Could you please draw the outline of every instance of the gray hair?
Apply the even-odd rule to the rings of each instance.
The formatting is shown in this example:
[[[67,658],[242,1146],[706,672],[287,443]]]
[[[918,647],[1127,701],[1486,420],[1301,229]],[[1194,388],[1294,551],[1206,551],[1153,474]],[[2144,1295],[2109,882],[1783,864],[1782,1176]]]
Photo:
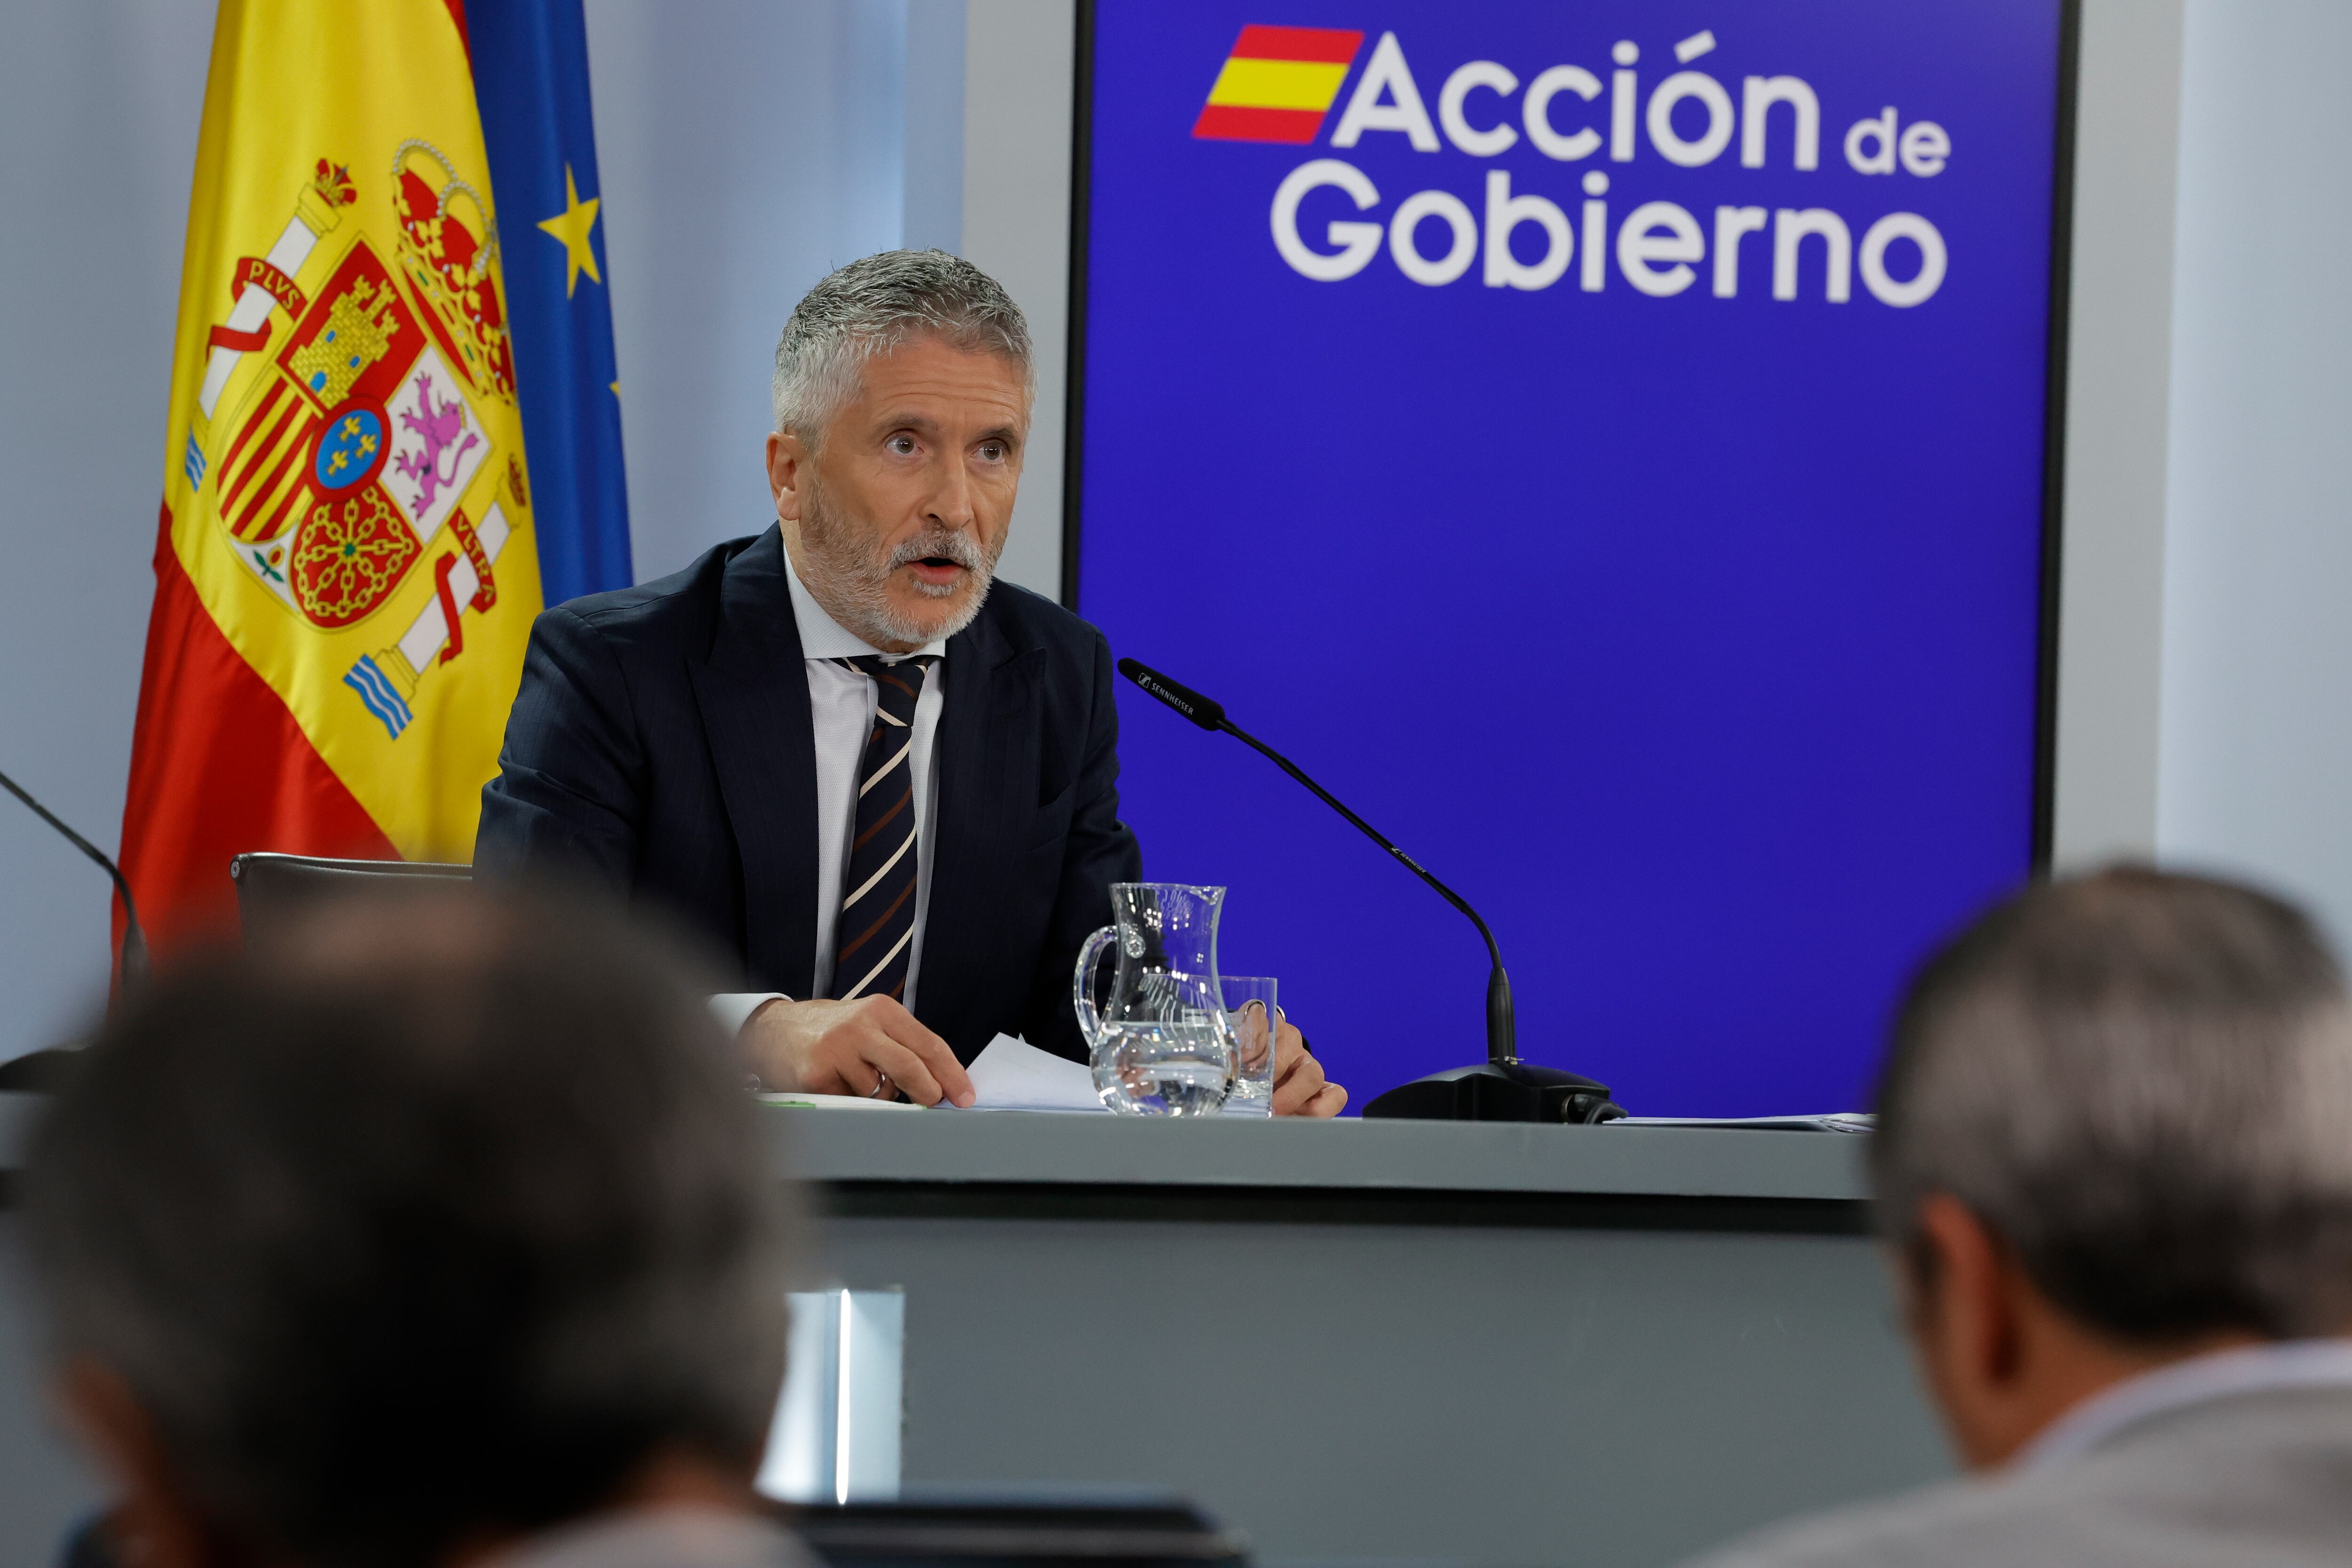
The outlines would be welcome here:
[[[2126,1342],[2162,1342],[2227,1329],[2281,1338],[2339,1332],[2352,1321],[2352,1020],[2342,975],[2323,938],[2302,912],[2268,895],[2219,881],[2127,867],[2032,889],[1987,915],[1928,963],[1905,1001],[1879,1092],[1873,1166],[1883,1226],[1919,1273],[1932,1265],[1916,1226],[1920,1204],[1936,1192],[1958,1197],[2012,1249],[2030,1278],[2053,1301],[2087,1325]]]
[[[775,431],[794,433],[814,450],[832,416],[854,395],[863,364],[916,337],[937,336],[962,350],[1000,354],[1019,366],[1034,397],[1034,374],[1031,340],[1023,311],[1001,285],[970,262],[939,249],[886,251],[837,268],[808,291],[789,319],[777,345],[772,391]]]
[[[59,1354],[92,1359],[125,1382],[191,1500],[246,1555],[350,1568],[435,1562],[471,1531],[532,1530],[598,1507],[650,1455],[675,1450],[747,1469],[761,1450],[782,1369],[788,1213],[730,1057],[686,973],[612,919],[564,906],[440,893],[322,912],[266,951],[194,961],[131,1001],[89,1051],[37,1132],[26,1176],[28,1227]]]

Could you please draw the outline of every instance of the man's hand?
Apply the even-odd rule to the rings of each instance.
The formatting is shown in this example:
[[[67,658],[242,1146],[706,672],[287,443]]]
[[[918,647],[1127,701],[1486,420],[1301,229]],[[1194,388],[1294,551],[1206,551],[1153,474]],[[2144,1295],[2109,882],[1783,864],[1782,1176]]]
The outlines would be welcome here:
[[[922,1025],[898,1002],[885,995],[851,1000],[795,1002],[775,999],[761,1005],[744,1025],[740,1042],[750,1064],[764,1083],[776,1089],[870,1097],[885,1078],[894,1092],[921,1106],[948,1100],[959,1107],[970,1107],[975,1097],[968,1076],[945,1041]]]
[[[1335,1117],[1346,1105],[1349,1095],[1343,1087],[1328,1081],[1320,1065],[1307,1049],[1301,1032],[1285,1019],[1278,1028],[1276,1059],[1272,1103],[1275,1116]]]

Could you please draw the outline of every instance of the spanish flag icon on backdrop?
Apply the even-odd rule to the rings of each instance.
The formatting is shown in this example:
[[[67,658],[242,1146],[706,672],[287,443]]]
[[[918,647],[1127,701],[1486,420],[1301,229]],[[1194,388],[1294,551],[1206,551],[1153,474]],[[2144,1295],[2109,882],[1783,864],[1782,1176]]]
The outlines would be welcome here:
[[[221,0],[200,132],[180,299],[155,577],[121,858],[160,955],[234,918],[228,860],[243,850],[454,860],[469,858],[481,787],[491,774],[545,576],[567,595],[630,581],[617,406],[579,0]]]
[[[1297,144],[1312,143],[1341,86],[1363,37],[1361,31],[1245,25],[1223,65],[1192,131],[1193,138]]]

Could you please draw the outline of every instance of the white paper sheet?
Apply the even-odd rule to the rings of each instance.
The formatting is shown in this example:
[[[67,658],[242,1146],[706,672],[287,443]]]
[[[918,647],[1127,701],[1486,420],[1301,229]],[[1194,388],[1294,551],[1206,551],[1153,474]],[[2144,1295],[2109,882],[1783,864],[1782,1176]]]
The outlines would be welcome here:
[[[1108,1113],[1094,1087],[1091,1069],[1000,1033],[967,1068],[976,1094],[974,1110],[1027,1110]]]
[[[1872,1113],[1843,1112],[1827,1114],[1721,1119],[1706,1119],[1631,1116],[1619,1118],[1601,1125],[1652,1126],[1868,1133],[1874,1130],[1874,1117]]]

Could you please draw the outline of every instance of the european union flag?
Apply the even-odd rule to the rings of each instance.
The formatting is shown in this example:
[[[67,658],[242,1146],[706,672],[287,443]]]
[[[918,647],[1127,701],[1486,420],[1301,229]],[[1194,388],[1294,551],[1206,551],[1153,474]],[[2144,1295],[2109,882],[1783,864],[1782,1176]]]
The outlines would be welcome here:
[[[496,205],[545,605],[633,583],[619,407],[582,0],[467,0],[465,12],[477,97]]]

